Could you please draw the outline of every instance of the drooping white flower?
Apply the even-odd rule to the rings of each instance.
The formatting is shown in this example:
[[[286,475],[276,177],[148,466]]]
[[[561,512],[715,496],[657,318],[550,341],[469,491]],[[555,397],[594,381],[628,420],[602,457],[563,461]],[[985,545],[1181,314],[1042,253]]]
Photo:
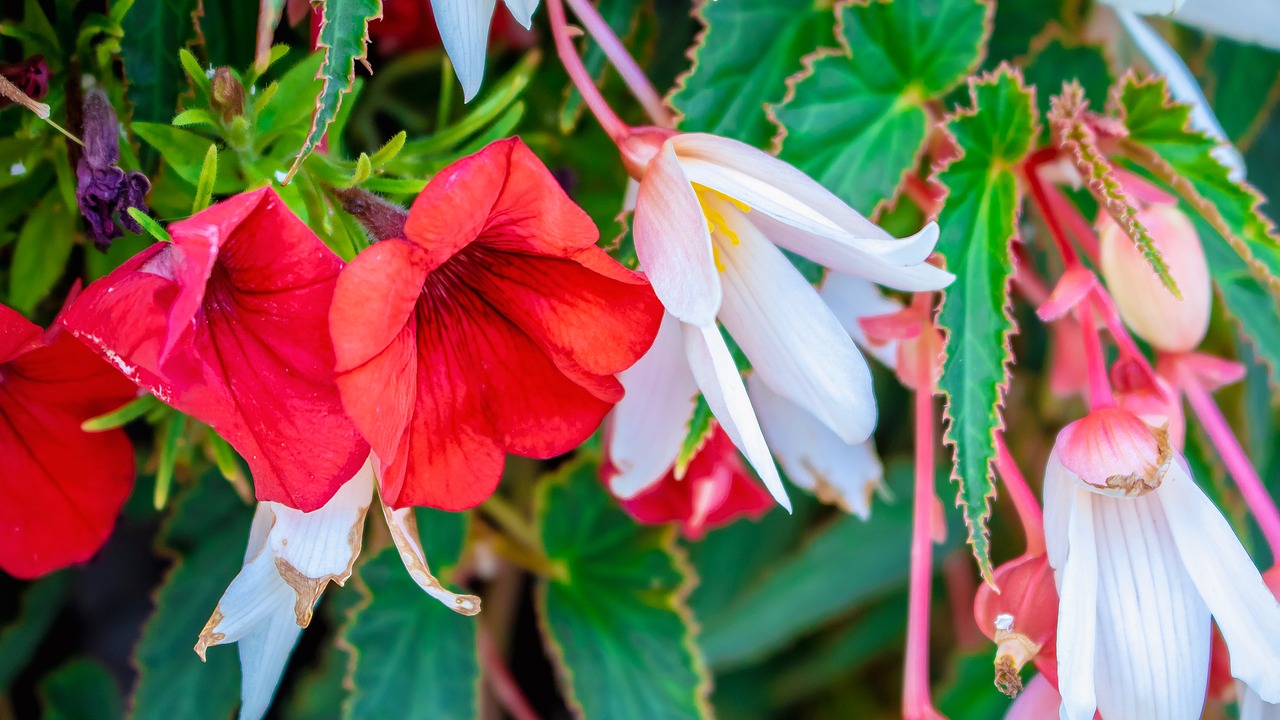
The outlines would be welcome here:
[[[1107,4],[1116,8],[1149,15],[1166,15],[1178,22],[1193,26],[1212,34],[1220,35],[1243,42],[1257,44],[1280,50],[1280,13],[1274,0],[1104,0]]]
[[[365,516],[372,499],[375,484],[372,458],[321,508],[308,514],[276,502],[260,502],[253,519],[243,568],[228,587],[198,639],[194,650],[203,660],[209,647],[238,642],[242,671],[242,702],[240,720],[256,720],[266,713],[292,651],[302,631],[310,623],[316,603],[330,582],[342,585],[349,578],[361,548]],[[411,576],[426,592],[460,614],[473,615],[479,611],[479,598],[448,592],[428,570],[410,507],[392,512],[383,507],[394,542]]]
[[[1268,703],[1280,700],[1280,608],[1224,517],[1196,485],[1185,463],[1160,432],[1129,412],[1112,408],[1095,412],[1060,435],[1047,465],[1044,484],[1046,544],[1061,598],[1057,634],[1058,674],[1064,720],[1090,720],[1098,710],[1106,718],[1199,718],[1204,701],[1209,665],[1211,620],[1217,622],[1231,652],[1231,672]]]
[[[483,80],[490,27],[497,0],[431,0],[432,8],[444,48],[448,54],[464,92],[464,97],[467,102],[477,94]],[[537,8],[538,0],[503,0],[515,19],[526,29],[530,28],[533,13]]]

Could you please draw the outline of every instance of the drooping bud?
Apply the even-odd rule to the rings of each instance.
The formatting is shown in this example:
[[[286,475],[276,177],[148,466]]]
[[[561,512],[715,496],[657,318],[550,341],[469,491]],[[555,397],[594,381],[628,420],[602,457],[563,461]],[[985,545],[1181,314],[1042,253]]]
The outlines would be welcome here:
[[[1099,234],[1102,273],[1124,322],[1139,336],[1157,348],[1169,352],[1185,352],[1195,348],[1207,332],[1212,300],[1212,285],[1203,249],[1196,231],[1190,220],[1174,205],[1156,204],[1139,211],[1138,218],[1149,231],[1166,262],[1182,296],[1179,300],[1163,285],[1139,250],[1118,225],[1108,217],[1102,223]]]
[[[243,85],[230,69],[226,67],[219,67],[214,72],[211,84],[211,105],[219,114],[224,121],[229,122],[236,117],[243,115],[245,106],[245,91]]]
[[[1004,694],[1014,697],[1023,689],[1019,672],[1026,663],[1034,661],[1041,672],[1056,675],[1056,628],[1058,609],[1058,599],[1052,571],[1045,555],[1026,555],[1004,564],[994,571],[993,580],[998,591],[988,584],[981,585],[975,597],[974,612],[975,620],[982,632],[997,644],[995,660],[995,685]]]
[[[371,192],[358,188],[336,188],[332,190],[342,203],[344,210],[356,218],[375,241],[406,237],[405,229],[409,213],[402,207]]]
[[[1166,426],[1153,426],[1131,411],[1116,406],[1095,410],[1064,428],[1058,436],[1050,462],[1057,462],[1085,488],[1102,495],[1136,497],[1159,487],[1173,460],[1173,453]]]
[[[96,88],[86,93],[83,105],[83,133],[84,151],[77,165],[77,204],[82,215],[89,224],[90,236],[96,247],[105,252],[116,238],[123,236],[123,228],[139,234],[143,230],[128,214],[128,208],[135,208],[147,213],[145,198],[150,189],[150,182],[143,173],[135,171],[127,173],[117,166],[120,157],[119,142],[119,126],[115,112],[105,94]]]

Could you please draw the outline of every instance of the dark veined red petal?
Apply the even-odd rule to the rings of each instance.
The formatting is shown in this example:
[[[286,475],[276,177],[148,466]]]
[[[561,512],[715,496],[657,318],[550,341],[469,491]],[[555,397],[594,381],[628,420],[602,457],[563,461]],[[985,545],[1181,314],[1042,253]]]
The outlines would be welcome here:
[[[328,324],[335,282],[342,263],[286,206],[273,189],[267,188],[230,198],[169,228],[174,242],[155,244],[85,291],[62,319],[68,329],[158,398],[214,427],[250,464],[258,498],[283,503],[306,512],[320,508],[361,465],[369,449],[344,411],[333,376],[335,360]]]
[[[717,425],[702,448],[692,458],[682,479],[677,480],[673,471],[634,498],[620,501],[624,510],[638,521],[647,524],[679,523],[683,534],[690,539],[700,539],[708,530],[729,524],[742,517],[760,518],[775,505],[772,496],[750,475],[728,436]],[[610,471],[607,463],[602,473],[606,481]]]
[[[644,278],[621,267],[593,244],[599,235],[588,217],[568,198],[547,169],[518,139],[499,141],[441,171],[414,202],[405,227],[406,239],[383,240],[365,251],[344,270],[336,290],[330,323],[338,358],[338,382],[347,409],[381,461],[381,495],[394,509],[417,504],[457,511],[481,503],[496,488],[506,452],[542,458],[565,453],[585,440],[624,391],[614,375],[632,365],[650,347],[663,313]]]
[[[17,577],[32,578],[88,558],[103,545],[134,482],[134,458],[130,442],[122,429],[90,434],[80,429],[81,422],[116,409],[138,395],[136,387],[71,336],[55,328],[46,334],[13,310],[0,306],[0,348],[6,359],[0,366],[0,568]]]

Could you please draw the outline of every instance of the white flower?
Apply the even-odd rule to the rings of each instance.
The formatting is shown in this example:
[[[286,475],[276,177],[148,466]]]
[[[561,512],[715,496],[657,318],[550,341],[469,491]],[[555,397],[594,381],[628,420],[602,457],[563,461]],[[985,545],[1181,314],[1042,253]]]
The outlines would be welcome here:
[[[260,502],[252,524],[243,568],[228,587],[194,648],[203,660],[209,647],[237,641],[242,669],[242,695],[241,720],[256,720],[265,714],[301,630],[310,623],[314,607],[330,581],[342,585],[349,578],[361,548],[365,515],[371,502],[375,484],[372,461],[368,461],[321,509],[307,514],[276,502]],[[479,598],[456,594],[447,591],[429,571],[417,533],[412,507],[393,511],[382,506],[394,542],[411,576],[426,592],[460,614],[473,615],[479,611]]]
[[[1217,622],[1231,652],[1231,672],[1267,702],[1280,701],[1280,608],[1226,520],[1196,485],[1184,461],[1156,431],[1141,439],[1129,426],[1143,422],[1128,412],[1111,410],[1123,414],[1060,435],[1047,465],[1044,488],[1047,550],[1061,598],[1057,632],[1061,715],[1065,720],[1090,720],[1098,710],[1104,718],[1198,719],[1204,702],[1209,664],[1211,619]]]
[[[443,45],[448,54],[464,92],[464,97],[467,102],[477,94],[483,79],[490,26],[496,4],[496,0],[430,0]],[[527,29],[531,26],[532,15],[538,4],[538,0],[503,0],[516,20]]]
[[[1118,9],[1128,10],[1142,14],[1168,15],[1178,22],[1197,27],[1206,32],[1231,38],[1243,42],[1257,44],[1280,50],[1280,10],[1274,0],[1103,0],[1108,4]]]

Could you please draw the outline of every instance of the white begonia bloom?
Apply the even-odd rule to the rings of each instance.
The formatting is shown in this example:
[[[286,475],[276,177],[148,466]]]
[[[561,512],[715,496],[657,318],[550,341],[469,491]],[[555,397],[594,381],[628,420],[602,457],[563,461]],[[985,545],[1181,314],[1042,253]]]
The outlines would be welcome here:
[[[1102,0],[1118,10],[1128,10],[1140,14],[1169,16],[1175,21],[1196,27],[1208,33],[1219,35],[1243,42],[1261,45],[1274,49],[1280,49],[1280,8],[1274,0]]]
[[[267,711],[291,653],[303,629],[311,622],[315,605],[330,581],[342,586],[350,576],[361,547],[365,517],[373,496],[375,484],[372,458],[321,508],[308,514],[276,502],[260,502],[254,516],[242,570],[229,585],[199,637],[194,650],[204,660],[208,647],[238,642],[242,671],[242,703],[239,715],[240,720],[259,720]],[[474,615],[479,611],[479,598],[449,592],[429,573],[410,508],[391,512],[384,508],[392,537],[411,576],[429,594],[461,614]]]
[[[746,144],[711,135],[653,130],[634,134],[623,146],[624,161],[639,180],[634,220],[634,240],[640,263],[678,330],[692,379],[718,421],[781,505],[790,506],[750,399],[719,325],[723,325],[751,364],[754,374],[770,391],[804,409],[847,446],[865,442],[875,427],[876,409],[869,368],[842,323],[780,248],[795,252],[839,272],[903,290],[934,290],[948,285],[954,276],[925,262],[939,238],[933,222],[911,238],[896,240],[796,168]],[[674,416],[692,404],[687,378],[678,367],[678,342],[659,342],[639,367],[621,377],[629,392],[615,412],[615,422],[638,423],[647,412]],[[677,435],[688,415],[671,430],[652,430],[652,437],[627,438],[615,431],[609,455],[620,471],[614,490],[629,497],[663,476],[679,447]],[[673,379],[669,387],[639,386],[648,372]]]
[[[1132,432],[1096,425],[1065,440],[1061,434],[1049,459],[1044,482],[1046,545],[1061,599],[1057,632],[1061,715],[1065,720],[1091,720],[1096,710],[1107,718],[1159,718],[1171,720],[1200,718],[1209,668],[1211,620],[1216,621],[1231,652],[1231,672],[1268,703],[1280,700],[1280,608],[1225,518],[1196,485],[1184,461],[1156,431],[1151,438],[1166,460],[1154,466]],[[1095,478],[1123,478],[1102,486]],[[1128,488],[1136,494],[1117,495],[1116,488]],[[1130,414],[1122,422],[1142,422]]]
[[[454,66],[455,72],[463,89],[465,101],[469,101],[476,95],[483,81],[490,27],[497,0],[430,0],[443,46]],[[513,16],[526,30],[531,27],[532,16],[538,5],[538,0],[503,0]]]

